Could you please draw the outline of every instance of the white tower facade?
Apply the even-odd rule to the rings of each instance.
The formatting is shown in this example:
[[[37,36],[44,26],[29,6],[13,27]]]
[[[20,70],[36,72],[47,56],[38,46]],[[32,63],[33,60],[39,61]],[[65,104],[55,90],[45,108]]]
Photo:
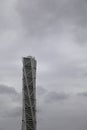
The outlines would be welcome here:
[[[36,61],[34,57],[28,56],[30,57],[24,57],[23,60],[23,92],[22,90],[23,94],[23,105],[22,109],[23,107],[22,114],[22,130],[36,130]]]

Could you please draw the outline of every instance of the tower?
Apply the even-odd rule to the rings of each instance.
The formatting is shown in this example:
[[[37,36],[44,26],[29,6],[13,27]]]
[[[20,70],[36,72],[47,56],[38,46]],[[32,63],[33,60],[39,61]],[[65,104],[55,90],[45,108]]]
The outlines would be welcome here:
[[[22,94],[23,92],[22,96],[23,94],[23,105],[22,110],[23,108],[22,113],[22,130],[36,130],[36,61],[34,57],[30,56],[28,57],[24,57],[23,60],[23,89]]]

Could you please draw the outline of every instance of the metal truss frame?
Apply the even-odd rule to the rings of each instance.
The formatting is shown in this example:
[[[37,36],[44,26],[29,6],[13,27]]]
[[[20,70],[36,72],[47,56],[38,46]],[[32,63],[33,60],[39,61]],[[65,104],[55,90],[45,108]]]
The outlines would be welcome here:
[[[35,58],[34,58],[30,56],[31,57],[24,57],[23,60],[23,92],[22,90],[23,94],[23,106],[22,110],[23,108],[22,113],[22,130],[36,130],[36,62]]]

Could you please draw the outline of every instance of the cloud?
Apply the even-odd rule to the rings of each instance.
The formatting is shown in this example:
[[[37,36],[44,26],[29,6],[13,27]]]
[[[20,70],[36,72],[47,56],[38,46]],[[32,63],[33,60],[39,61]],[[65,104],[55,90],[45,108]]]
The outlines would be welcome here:
[[[26,2],[23,0],[21,2],[21,4],[19,1],[20,8],[18,5],[18,10],[21,18],[22,20],[23,26],[25,30],[26,31],[28,32],[30,36],[35,36],[33,37],[37,36],[37,38],[40,34],[41,37],[48,35],[53,32],[56,33],[56,29],[58,32],[58,28],[60,33],[61,29],[61,27],[60,29],[61,24],[59,16],[58,17],[59,13],[60,10],[59,10],[62,5],[61,3],[64,3],[59,1],[53,0],[55,1],[50,0],[52,1],[46,0],[48,1],[44,0],[46,1],[40,0],[42,1],[38,0],[34,2],[31,2],[26,0]],[[57,19],[59,18],[59,20]]]
[[[46,94],[47,90],[43,87],[41,86],[37,86],[37,96],[41,96],[45,94]]]
[[[60,101],[67,100],[69,97],[69,95],[63,92],[59,93],[55,92],[49,92],[46,97],[45,101],[51,103],[55,103],[56,101],[56,103]]]
[[[0,127],[1,125],[2,129],[5,129],[6,127],[6,122],[9,122],[7,123],[8,125],[10,121],[11,122],[13,126],[13,130],[15,128],[17,129],[21,127],[20,125],[22,124],[20,124],[22,117],[21,118],[22,114],[22,108],[21,103],[22,105],[21,101],[22,99],[20,98],[22,98],[20,93],[17,92],[15,88],[7,86],[8,85],[2,85],[4,84],[0,85]],[[11,128],[11,124],[9,128],[9,126],[7,126],[7,130]],[[17,125],[15,126],[14,124],[16,123]]]
[[[16,90],[14,89],[16,88],[5,86],[7,85],[0,85],[0,95],[3,94],[1,95],[6,94],[10,95],[9,94],[13,95],[17,95],[18,94]]]
[[[44,130],[46,128],[47,130],[54,129],[66,130],[68,129],[72,130],[75,129],[79,130],[82,129],[86,130],[87,125],[86,124],[87,115],[86,113],[87,105],[86,100],[82,99],[77,96],[74,94],[73,93],[71,97],[71,94],[68,94],[63,92],[59,93],[55,92],[50,92],[52,93],[56,93],[54,94],[50,94],[52,95],[49,101],[50,102],[44,102],[41,109],[42,109],[40,113],[38,113],[38,117],[39,119],[38,124],[39,122],[38,126],[38,130],[39,129],[43,128],[41,129]],[[58,104],[56,103],[61,101],[63,101],[63,103],[58,103]],[[65,95],[69,95],[67,97],[67,99]],[[61,95],[63,96],[60,96]],[[62,97],[64,98],[61,98]],[[43,120],[40,120],[41,119]]]
[[[21,118],[21,94],[16,91],[21,91],[22,81],[22,72],[22,68],[21,57],[24,56],[31,55],[35,56],[38,62],[37,71],[37,84],[40,84],[41,86],[37,88],[37,95],[38,109],[39,119],[43,119],[42,122],[38,122],[39,127],[38,130],[44,129],[51,130],[51,129],[58,130],[58,129],[63,130],[67,130],[77,129],[86,130],[87,119],[86,110],[87,112],[86,98],[80,98],[83,100],[79,100],[79,96],[73,96],[69,99],[70,95],[67,93],[72,92],[70,93],[86,92],[87,86],[87,25],[87,1],[85,0],[37,0],[33,1],[27,0],[1,0],[0,3],[0,48],[0,62],[1,60],[0,69],[0,86],[0,127],[7,130],[11,129],[14,130],[18,130],[22,128],[16,125],[20,121],[16,119]],[[86,97],[86,93],[81,94],[79,95],[84,95],[81,97]],[[61,101],[65,103],[57,103]],[[13,88],[8,86],[15,86]],[[2,85],[7,84],[9,85]]]
[[[87,26],[87,15],[86,13],[87,5],[85,0],[81,1],[82,0],[60,0],[62,1],[56,0],[37,0],[34,2],[33,2],[26,0],[26,2],[23,0],[21,2],[19,1],[20,8],[18,5],[19,16],[20,15],[24,29],[29,33],[29,36],[33,36],[33,37],[37,36],[40,40],[40,37],[46,37],[46,38],[57,34],[58,39],[61,36],[59,35],[63,35],[63,33],[69,31],[72,35],[76,36],[74,38],[81,42],[82,41],[85,39],[86,39],[86,32],[84,36],[83,35],[84,30],[82,33],[83,28],[85,29]]]
[[[79,96],[86,97],[87,97],[87,92],[79,92],[77,95]]]
[[[17,116],[21,116],[20,112],[21,114],[21,99],[20,101],[21,97],[20,98],[21,95],[14,89],[16,88],[9,87],[5,85],[0,85],[0,105],[1,103],[0,108],[0,114],[1,112],[0,116],[1,114],[0,118],[4,118],[5,117],[10,118],[8,117],[13,117],[13,118]]]
[[[11,97],[11,100],[19,102],[19,100],[21,104],[21,97],[22,97],[21,93],[19,93],[14,89],[16,88],[5,86],[7,85],[0,85],[0,95],[3,96],[5,96],[3,95]]]
[[[0,34],[1,32],[1,35],[4,30],[7,31],[7,29],[9,33],[9,30],[16,29],[18,29],[15,27],[18,27],[19,22],[18,22],[17,18],[18,19],[17,13],[15,9],[17,2],[16,0],[8,0],[8,2],[5,0],[2,1],[2,0],[0,2],[0,20],[1,18],[0,23]]]
[[[16,107],[18,106],[15,107],[10,110],[5,111],[5,112],[2,117],[3,118],[17,118],[21,117],[22,113],[22,109],[21,106]]]

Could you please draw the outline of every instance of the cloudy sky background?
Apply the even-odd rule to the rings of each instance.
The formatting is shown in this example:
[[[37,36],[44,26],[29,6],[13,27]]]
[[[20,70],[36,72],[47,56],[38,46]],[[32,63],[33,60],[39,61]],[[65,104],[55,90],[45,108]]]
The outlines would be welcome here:
[[[87,0],[34,0],[0,0],[0,62],[0,123],[0,130],[21,130],[21,104],[22,97],[21,93],[22,89],[22,57],[30,55],[35,56],[37,61],[37,114],[38,120],[37,124],[38,130],[87,130]]]

